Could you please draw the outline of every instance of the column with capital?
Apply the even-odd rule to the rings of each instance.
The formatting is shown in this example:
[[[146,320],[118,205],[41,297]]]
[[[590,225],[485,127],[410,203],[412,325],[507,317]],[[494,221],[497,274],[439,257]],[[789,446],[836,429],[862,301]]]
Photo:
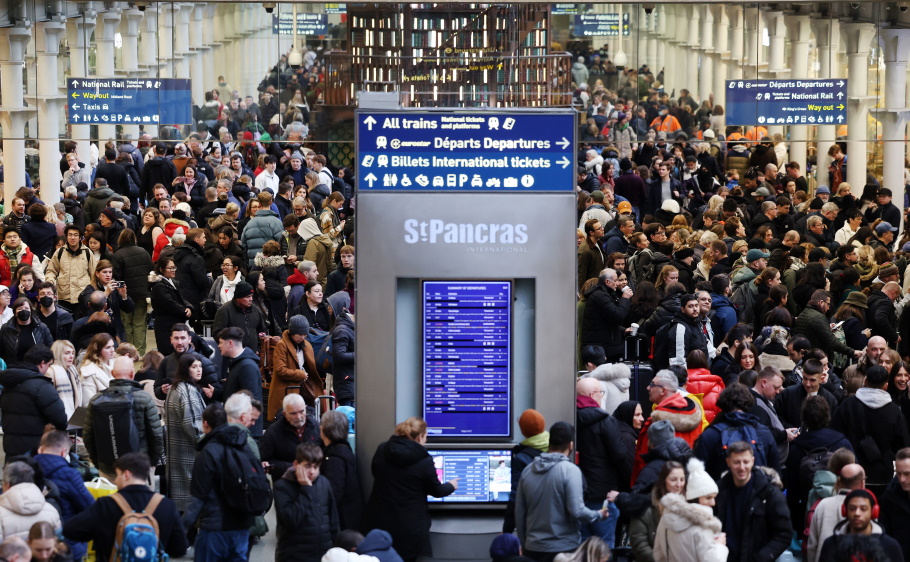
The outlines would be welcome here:
[[[60,139],[61,109],[67,102],[65,93],[61,93],[58,83],[58,58],[60,54],[60,44],[66,30],[65,17],[60,15],[36,24],[37,81],[36,88],[38,112],[38,127],[40,166],[39,171],[41,189],[39,196],[47,205],[60,201],[60,183],[62,179],[60,168]]]
[[[86,9],[78,18],[72,18],[67,21],[67,38],[69,47],[70,77],[88,78],[88,51],[91,36],[95,30],[97,14],[94,10]],[[71,117],[70,122],[71,138],[77,142],[77,152],[80,161],[87,167],[91,169],[90,125],[85,124],[79,124]],[[69,112],[72,117],[75,113],[71,105]]]
[[[215,32],[213,22],[216,14],[217,6],[211,3],[206,4],[202,4],[203,8],[202,13],[204,22],[201,26],[203,55],[201,83],[204,104],[204,93],[213,88],[217,79],[215,57],[216,49]]]
[[[861,194],[862,186],[865,185],[867,169],[867,144],[866,139],[868,135],[867,125],[868,111],[877,98],[868,95],[868,59],[876,29],[874,24],[862,22],[848,22],[841,25],[847,49],[848,65],[848,97],[849,101],[847,119],[848,127],[847,134],[847,180],[857,195]]]
[[[728,74],[729,46],[729,31],[730,22],[728,12],[724,6],[715,6],[710,8],[715,11],[714,26],[715,35],[714,56],[714,80],[713,85],[714,101],[715,105],[720,105],[726,108],[726,88],[725,80],[729,78]]]
[[[739,5],[726,6],[730,27],[729,42],[729,57],[725,58],[728,62],[727,67],[729,71],[728,79],[733,80],[738,80],[744,78],[743,66],[740,61],[744,59],[745,54],[744,47],[744,8]]]
[[[146,7],[138,26],[140,43],[138,54],[138,64],[140,72],[145,76],[152,77],[159,77],[158,42],[157,29],[158,31],[159,11],[156,5],[152,4]],[[144,123],[143,130],[153,137],[157,138],[157,125]]]
[[[157,52],[157,61],[159,69],[159,77],[164,78],[171,78],[175,77],[175,54],[176,49],[174,33],[174,19],[176,9],[174,3],[161,3],[158,13],[157,28],[158,33]]]
[[[702,30],[700,46],[703,50],[701,56],[701,60],[699,70],[698,91],[699,101],[703,101],[708,100],[713,91],[714,85],[714,58],[715,46],[714,42],[715,26],[713,8],[708,5],[698,8],[702,13]],[[701,126],[698,123],[696,127]]]
[[[189,49],[193,53],[190,60],[190,73],[193,101],[200,108],[205,102],[204,95],[205,89],[204,82],[205,74],[204,67],[207,48],[204,42],[203,23],[206,8],[205,4],[196,3],[191,5],[191,16],[189,32]]]
[[[99,14],[99,26],[96,30],[95,38],[96,48],[96,71],[95,75],[99,78],[116,78],[115,67],[115,36],[119,30],[121,15],[119,8],[111,8]],[[116,139],[116,124],[98,123],[98,130],[99,160],[103,158],[104,145],[108,140]]]
[[[663,86],[665,91],[669,92],[675,87],[677,72],[677,58],[676,54],[678,47],[676,40],[675,27],[677,22],[676,11],[677,7],[672,5],[661,4],[658,22],[659,38],[660,36],[659,47],[663,52],[663,58],[664,64],[663,68],[664,76]]]
[[[138,44],[138,39],[140,31],[140,26],[145,15],[142,11],[132,8],[123,11],[121,15],[120,30],[122,42],[120,66],[117,70],[118,74],[128,77],[138,77],[140,74]],[[122,129],[125,139],[127,135],[134,142],[138,139],[141,127],[137,124],[123,124]]]
[[[907,103],[907,71],[910,54],[910,29],[896,28],[881,29],[880,34],[885,66],[885,78],[884,82],[885,96],[884,108],[876,111],[875,116],[883,125],[883,175],[882,186],[891,189],[900,206],[904,185],[904,134],[910,115],[910,108]]]
[[[840,43],[840,20],[822,17],[821,14],[812,14],[811,23],[817,44],[819,66],[818,79],[832,79],[841,77],[840,66],[837,60]],[[828,181],[828,167],[832,160],[827,154],[830,147],[835,141],[837,124],[825,124],[816,126],[816,135],[817,159],[815,173],[817,185],[826,185]],[[856,195],[860,195],[862,186],[853,186]],[[805,174],[805,169],[800,170]]]
[[[688,32],[686,33],[685,48],[685,84],[682,86],[690,90],[693,98],[697,99],[701,95],[698,91],[699,87],[699,67],[701,30],[700,26],[701,14],[701,10],[700,6],[694,5],[688,6]]]
[[[809,15],[799,14],[786,15],[787,33],[791,47],[790,68],[790,79],[800,80],[810,78],[809,69],[809,47],[811,39],[811,23]],[[789,160],[799,163],[801,171],[805,171],[807,167],[810,125],[790,125]]]
[[[32,35],[30,26],[15,26],[0,29],[0,95],[3,103],[0,107],[0,125],[3,131],[4,175],[4,200],[11,203],[16,191],[25,184],[25,123],[35,114],[35,109],[24,105],[23,74],[25,63],[25,52]]]

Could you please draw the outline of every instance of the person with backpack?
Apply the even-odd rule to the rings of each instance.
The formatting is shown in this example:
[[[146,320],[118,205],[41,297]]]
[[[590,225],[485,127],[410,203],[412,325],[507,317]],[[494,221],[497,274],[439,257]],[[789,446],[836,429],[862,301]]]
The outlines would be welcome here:
[[[133,380],[135,369],[132,359],[128,357],[118,357],[113,361],[112,372],[113,380],[108,388],[94,395],[88,405],[83,435],[86,448],[93,463],[106,478],[112,480],[114,476],[114,462],[117,457],[128,452],[141,452],[158,461],[164,457],[164,430],[157,406],[151,395],[145,392],[141,384]]]
[[[183,557],[188,546],[185,532],[175,503],[170,499],[154,492],[148,485],[151,467],[148,457],[141,453],[127,453],[116,460],[114,464],[118,493],[100,498],[85,511],[76,515],[63,523],[63,537],[75,541],[93,541],[97,562],[116,562],[123,559],[117,555],[116,547],[142,544],[148,553],[147,560],[158,560],[158,555],[166,553],[173,558]],[[123,523],[144,523],[154,530],[154,539],[140,527]],[[153,543],[152,552],[147,549]]]
[[[67,225],[64,230],[65,246],[55,251],[45,270],[45,281],[57,284],[57,305],[62,307],[72,314],[80,310],[79,297],[86,286],[92,282],[97,261],[94,255],[87,247],[82,244],[82,231],[77,225]]]
[[[846,518],[842,514],[842,509],[846,495],[855,489],[863,488],[865,484],[866,473],[860,465],[853,463],[843,466],[835,481],[833,495],[816,501],[809,509],[804,532],[805,538],[803,562],[822,562],[819,557],[822,546],[827,538],[833,535],[835,527]]]
[[[306,562],[319,559],[332,547],[333,538],[341,531],[340,520],[331,485],[328,479],[320,476],[320,468],[325,458],[320,446],[310,443],[297,446],[294,464],[275,483],[275,502],[278,540],[275,555],[277,560],[292,562]]]
[[[272,496],[265,470],[248,443],[248,433],[242,425],[229,423],[224,407],[219,404],[212,404],[207,407],[202,415],[203,436],[198,445],[199,452],[193,465],[190,495],[183,517],[184,526],[198,528],[194,551],[195,560],[247,560],[250,529],[256,516],[262,515],[270,508]]]
[[[547,451],[549,439],[549,433],[546,428],[544,415],[533,409],[526,409],[518,419],[518,424],[524,440],[512,448],[511,479],[511,490],[504,520],[502,532],[506,534],[512,534],[515,529],[515,502],[517,489],[522,471],[529,465],[542,453]]]
[[[712,424],[707,427],[696,442],[693,451],[695,456],[703,461],[709,474],[715,479],[719,479],[725,468],[730,445],[735,442],[743,441],[749,443],[752,449],[750,454],[756,467],[766,466],[780,472],[780,461],[776,443],[769,429],[761,424],[756,416],[747,413],[755,405],[750,389],[739,383],[733,383],[724,389],[717,401],[717,405],[721,410]]]
[[[811,347],[820,349],[826,356],[831,357],[836,352],[859,359],[862,354],[862,350],[854,350],[842,342],[837,340],[832,331],[827,315],[832,305],[832,295],[827,291],[820,289],[813,292],[809,302],[797,318],[792,329],[792,335],[804,335],[809,340]]]
[[[804,515],[807,507],[806,499],[813,486],[815,473],[826,468],[829,460],[836,450],[843,447],[852,450],[852,446],[843,434],[830,428],[831,410],[827,401],[819,395],[812,395],[803,402],[801,419],[802,423],[800,432],[790,444],[786,467],[782,476],[787,492],[787,500],[795,530],[799,533],[803,528]]]
[[[873,538],[876,554],[863,556],[858,553],[854,555],[853,559],[882,560],[898,561],[906,558],[900,545],[895,539],[885,533],[883,527],[876,522],[880,513],[880,508],[876,495],[870,490],[863,488],[853,489],[845,498],[841,513],[847,518],[835,527],[833,535],[824,541],[819,560],[834,560],[838,554],[851,551],[847,544],[853,544],[850,535]]]
[[[671,365],[686,366],[686,358],[691,351],[699,350],[708,356],[707,338],[699,321],[700,305],[696,296],[692,294],[685,294],[680,297],[680,306],[671,320],[657,330],[655,338],[654,357],[654,369],[664,369]]]

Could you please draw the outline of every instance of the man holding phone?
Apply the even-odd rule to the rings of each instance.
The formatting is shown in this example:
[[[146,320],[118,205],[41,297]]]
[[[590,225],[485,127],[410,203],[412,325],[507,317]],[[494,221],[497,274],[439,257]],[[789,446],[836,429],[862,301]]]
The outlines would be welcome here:
[[[622,361],[623,351],[623,339],[624,327],[618,323],[628,314],[631,305],[632,289],[625,285],[620,291],[618,283],[618,273],[613,269],[608,268],[601,271],[596,285],[586,293],[586,305],[582,328],[582,346],[591,345],[599,345],[604,349],[608,362]]]

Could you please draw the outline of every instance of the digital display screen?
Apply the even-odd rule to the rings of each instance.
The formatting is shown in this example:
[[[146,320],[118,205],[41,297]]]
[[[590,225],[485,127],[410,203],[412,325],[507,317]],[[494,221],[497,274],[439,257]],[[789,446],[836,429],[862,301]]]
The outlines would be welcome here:
[[[511,348],[512,286],[510,282],[494,281],[424,281],[422,291],[423,317],[423,376],[424,416],[430,437],[511,437]]]
[[[457,491],[444,498],[427,497],[429,502],[442,503],[473,503],[508,502],[511,489],[511,450],[459,450],[427,449],[434,461],[438,479],[444,483],[455,478],[459,478]]]

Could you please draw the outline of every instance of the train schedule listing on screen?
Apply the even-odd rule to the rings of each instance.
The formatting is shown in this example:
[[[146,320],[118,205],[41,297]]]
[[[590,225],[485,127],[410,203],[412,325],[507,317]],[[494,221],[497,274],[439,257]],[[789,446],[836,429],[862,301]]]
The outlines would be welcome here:
[[[511,283],[499,281],[425,281],[422,288],[423,316],[423,365],[424,417],[428,426],[428,435],[436,437],[507,437],[511,435]]]

